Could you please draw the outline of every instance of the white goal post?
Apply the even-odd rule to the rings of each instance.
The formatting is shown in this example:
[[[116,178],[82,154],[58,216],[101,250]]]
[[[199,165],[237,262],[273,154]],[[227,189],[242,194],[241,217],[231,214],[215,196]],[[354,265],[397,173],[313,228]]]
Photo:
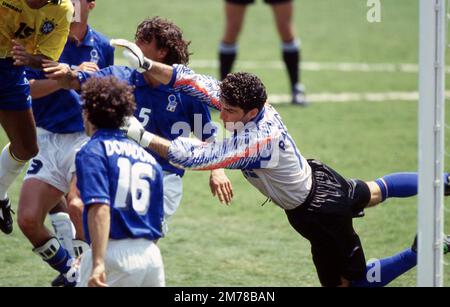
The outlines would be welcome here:
[[[420,95],[418,112],[419,118],[418,133],[419,137],[418,144],[419,176],[418,203],[418,271],[417,285],[421,287],[438,287],[443,285],[443,248],[442,244],[443,234],[443,189],[444,153],[444,140],[445,122],[444,118],[445,100],[445,81],[446,19],[445,0],[420,0],[420,11],[419,82],[419,91]]]

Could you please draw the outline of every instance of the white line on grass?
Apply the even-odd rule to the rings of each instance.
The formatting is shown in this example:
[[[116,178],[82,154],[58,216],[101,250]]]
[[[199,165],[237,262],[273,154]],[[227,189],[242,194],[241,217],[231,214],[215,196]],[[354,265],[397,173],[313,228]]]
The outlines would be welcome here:
[[[351,72],[385,72],[390,73],[394,72],[413,73],[418,73],[418,65],[410,63],[379,63],[335,62],[301,62],[302,69],[308,71],[328,71]],[[239,69],[249,70],[252,69],[269,69],[278,70],[285,69],[284,63],[281,61],[237,61],[236,66]],[[198,68],[218,69],[218,60],[192,60],[189,66],[195,69]],[[126,65],[127,62],[122,58],[118,58],[115,62],[119,65]],[[450,73],[450,67],[446,67],[446,73]]]
[[[307,100],[310,102],[315,103],[334,102],[332,103],[345,102],[371,102],[394,101],[419,101],[419,96],[418,92],[389,92],[367,93],[362,93],[346,92],[344,93],[312,93],[307,95]],[[272,104],[278,104],[287,103],[291,101],[291,96],[284,94],[276,94],[274,95],[269,95],[268,101]],[[446,91],[446,98],[450,100],[450,91]]]
[[[302,69],[312,71],[329,71],[352,72],[393,72],[414,73],[418,73],[418,65],[414,64],[370,63],[344,63],[322,62],[302,62]],[[418,92],[389,92],[367,93],[344,92],[342,93],[308,93],[307,100],[313,103],[332,102],[350,102],[355,101],[368,102],[391,101],[418,101],[419,97]],[[280,61],[238,61],[237,66],[241,69],[284,69],[284,63]],[[188,65],[194,69],[201,68],[218,68],[218,61],[214,60],[194,60]],[[287,103],[291,101],[291,96],[287,94],[275,94],[269,96],[269,101],[273,104]],[[123,58],[116,58],[116,65],[126,65],[127,63]],[[450,91],[446,92],[447,99],[450,99]],[[450,73],[450,67],[447,67],[445,72]]]

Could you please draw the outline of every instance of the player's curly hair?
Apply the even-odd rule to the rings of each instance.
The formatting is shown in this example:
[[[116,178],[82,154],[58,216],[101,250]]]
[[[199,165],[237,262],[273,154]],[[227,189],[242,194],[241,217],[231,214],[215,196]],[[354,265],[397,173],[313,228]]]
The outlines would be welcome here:
[[[156,40],[156,44],[159,49],[163,48],[167,50],[167,54],[164,63],[168,65],[179,64],[187,65],[189,62],[189,58],[190,54],[188,48],[190,41],[183,40],[183,34],[180,28],[170,21],[159,17],[153,17],[153,18],[144,20],[138,27],[136,33],[135,38],[137,41],[141,41],[149,43],[154,39]]]
[[[246,113],[256,108],[261,111],[267,100],[267,95],[265,87],[261,80],[256,75],[239,71],[238,73],[229,73],[220,85],[220,96],[226,103],[232,106],[241,108]]]
[[[132,115],[136,109],[136,105],[133,92],[133,87],[124,82],[118,80],[117,77],[109,76],[104,78],[98,78],[94,77],[89,79],[82,87],[81,97],[84,102],[83,108],[87,113],[88,120],[97,128],[112,129],[116,129],[122,126],[125,118]]]

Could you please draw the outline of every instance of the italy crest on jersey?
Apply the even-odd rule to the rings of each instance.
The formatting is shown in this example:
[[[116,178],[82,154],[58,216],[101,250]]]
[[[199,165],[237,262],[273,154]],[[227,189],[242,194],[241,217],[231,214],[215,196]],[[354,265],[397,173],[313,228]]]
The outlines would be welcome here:
[[[169,103],[168,104],[166,110],[171,112],[175,112],[178,104],[176,96],[172,94],[168,98]]]

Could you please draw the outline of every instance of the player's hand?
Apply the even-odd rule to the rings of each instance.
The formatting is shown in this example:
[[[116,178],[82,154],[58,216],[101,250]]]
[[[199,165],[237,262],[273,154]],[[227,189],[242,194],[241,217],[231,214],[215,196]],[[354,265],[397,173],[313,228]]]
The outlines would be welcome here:
[[[14,65],[19,66],[29,66],[32,62],[32,57],[26,50],[26,48],[17,41],[16,40],[12,40],[13,47],[12,50],[12,54],[14,62]]]
[[[88,281],[88,287],[109,287],[106,283],[106,276],[104,264],[102,264],[94,266],[90,277]]]
[[[73,89],[71,88],[77,89],[79,86],[77,78],[76,72],[72,71],[68,65],[48,60],[44,60],[42,65],[44,73],[46,78],[58,81],[58,83],[62,88],[67,89]]]
[[[217,196],[222,204],[230,205],[233,197],[233,189],[230,181],[226,175],[223,169],[217,169],[212,171],[211,170],[210,181],[210,188],[213,196]]]
[[[120,129],[126,132],[128,138],[135,141],[136,142],[143,147],[146,148],[148,147],[154,135],[151,133],[146,131],[145,129],[136,117],[132,116],[131,116],[127,118],[126,117],[124,125],[120,128]]]
[[[145,57],[141,49],[135,44],[124,39],[112,39],[109,44],[115,47],[120,47],[125,49],[123,53],[125,57],[128,61],[131,67],[138,70],[138,72],[143,73],[150,70],[153,64],[152,60]]]
[[[93,62],[84,62],[78,66],[78,70],[81,71],[88,72],[92,72],[90,73],[96,72],[100,70],[97,64]]]

